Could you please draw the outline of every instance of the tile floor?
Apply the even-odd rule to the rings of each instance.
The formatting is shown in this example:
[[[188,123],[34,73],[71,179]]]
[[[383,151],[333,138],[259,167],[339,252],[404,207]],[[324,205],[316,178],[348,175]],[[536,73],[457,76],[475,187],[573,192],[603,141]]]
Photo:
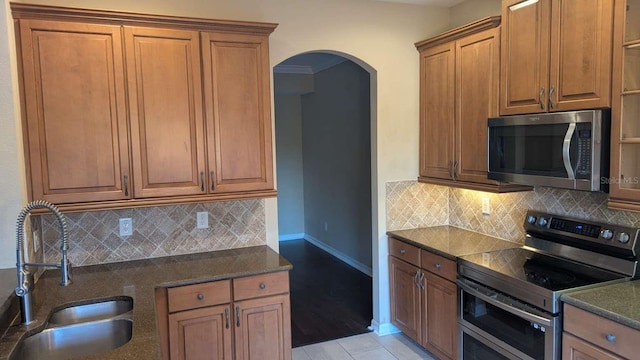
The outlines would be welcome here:
[[[372,332],[330,341],[294,348],[292,355],[293,360],[357,360],[361,359],[372,360],[406,360],[423,359],[436,360],[436,358],[417,345],[417,344],[401,333],[383,336],[379,336]]]

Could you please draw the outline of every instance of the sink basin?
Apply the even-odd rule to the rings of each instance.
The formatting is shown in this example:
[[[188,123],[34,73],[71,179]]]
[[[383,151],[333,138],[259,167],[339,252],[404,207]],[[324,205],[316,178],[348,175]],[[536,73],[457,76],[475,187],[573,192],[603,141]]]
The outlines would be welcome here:
[[[67,359],[103,353],[118,348],[131,340],[132,334],[132,319],[117,318],[56,327],[46,329],[27,338],[20,342],[13,354],[12,359],[46,359],[50,360]]]
[[[114,300],[110,300],[81,305],[72,306],[58,311],[51,315],[49,322],[50,324],[61,325],[66,325],[112,318],[127,313],[133,309],[133,299],[129,297]]]

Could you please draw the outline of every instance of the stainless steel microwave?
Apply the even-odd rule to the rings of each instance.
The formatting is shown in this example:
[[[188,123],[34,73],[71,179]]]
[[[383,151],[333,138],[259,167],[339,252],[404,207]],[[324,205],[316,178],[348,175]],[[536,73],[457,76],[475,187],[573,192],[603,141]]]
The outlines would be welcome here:
[[[527,185],[534,185],[590,191],[601,191],[608,192],[609,177],[609,157],[610,111],[606,109],[551,113],[507,116],[488,119],[488,179]]]

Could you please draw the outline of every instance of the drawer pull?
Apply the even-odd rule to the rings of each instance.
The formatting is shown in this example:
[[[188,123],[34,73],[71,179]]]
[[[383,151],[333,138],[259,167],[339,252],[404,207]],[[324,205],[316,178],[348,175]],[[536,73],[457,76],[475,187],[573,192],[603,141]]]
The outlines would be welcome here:
[[[403,255],[407,252],[406,251],[405,249],[401,249],[400,252],[401,255]]]
[[[616,336],[612,334],[607,334],[606,336],[606,340],[609,342],[614,342],[616,340]]]
[[[261,289],[265,289],[266,287],[267,286],[263,283],[260,283],[259,288]]]
[[[435,267],[438,271],[439,269],[440,271],[441,265],[440,263],[436,263],[435,266]]]
[[[197,294],[197,298],[198,300],[202,300],[204,299],[204,295],[200,293]]]

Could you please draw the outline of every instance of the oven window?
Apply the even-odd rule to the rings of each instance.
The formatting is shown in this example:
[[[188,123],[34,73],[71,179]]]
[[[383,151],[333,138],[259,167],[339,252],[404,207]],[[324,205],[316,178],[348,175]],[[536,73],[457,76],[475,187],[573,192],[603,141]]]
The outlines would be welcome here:
[[[546,329],[538,324],[533,323],[508,312],[486,302],[462,290],[464,302],[462,318],[485,332],[499,339],[507,345],[509,345],[534,359],[543,359],[545,348],[545,333]]]
[[[508,358],[503,356],[497,352],[473,337],[466,333],[463,333],[463,360],[509,360]]]

